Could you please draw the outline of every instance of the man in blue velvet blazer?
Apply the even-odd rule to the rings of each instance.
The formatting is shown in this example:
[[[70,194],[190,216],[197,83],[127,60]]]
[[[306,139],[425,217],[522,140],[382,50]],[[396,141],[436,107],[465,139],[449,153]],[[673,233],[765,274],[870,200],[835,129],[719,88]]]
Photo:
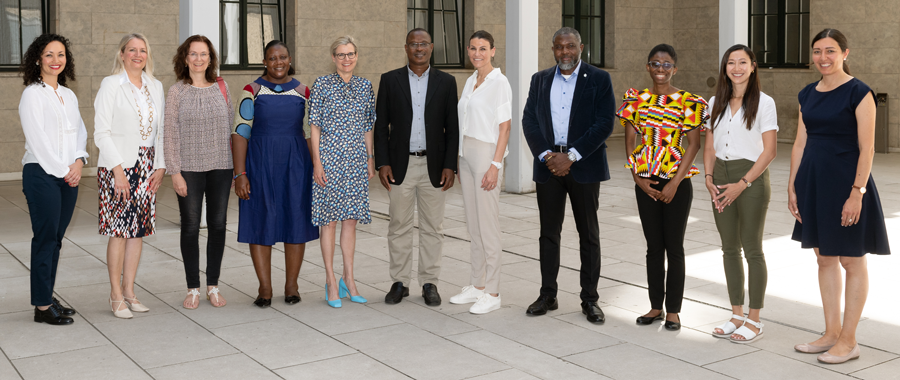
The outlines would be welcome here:
[[[581,266],[580,274],[582,309],[589,322],[604,323],[605,316],[597,304],[599,297],[597,290],[600,270],[599,226],[597,213],[600,182],[609,179],[605,141],[614,129],[615,99],[609,74],[580,60],[583,45],[578,31],[565,26],[554,34],[552,50],[558,65],[533,75],[522,121],[523,131],[534,158],[533,178],[536,184],[541,227],[539,240],[542,283],[539,297],[527,310],[528,315],[544,315],[549,310],[557,309],[557,279],[560,261],[560,235],[565,214],[566,196],[570,198],[577,229],[579,233]]]

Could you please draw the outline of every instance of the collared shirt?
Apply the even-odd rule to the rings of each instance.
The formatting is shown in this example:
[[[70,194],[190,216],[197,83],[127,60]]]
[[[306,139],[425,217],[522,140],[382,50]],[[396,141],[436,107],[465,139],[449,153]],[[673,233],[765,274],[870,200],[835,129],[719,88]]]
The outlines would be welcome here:
[[[489,143],[496,144],[499,139],[499,124],[511,120],[512,114],[511,104],[512,92],[507,77],[501,73],[500,68],[495,68],[485,78],[482,84],[476,90],[474,86],[477,81],[477,70],[468,78],[458,104],[458,115],[460,123],[459,144],[459,155],[463,156],[463,138],[467,136]],[[504,158],[508,153],[508,148],[504,153]]]
[[[47,174],[60,178],[68,174],[70,165],[79,157],[89,157],[86,150],[87,132],[80,113],[77,98],[71,90],[61,85],[55,91],[49,84],[45,87],[40,84],[30,84],[25,90],[21,98],[18,110],[25,138],[25,153],[21,164],[38,163]],[[64,103],[59,102],[61,97]]]
[[[756,117],[750,130],[746,128],[744,121],[744,111],[742,106],[732,117],[732,111],[729,103],[720,119],[716,121],[711,119],[707,122],[707,130],[713,130],[715,154],[717,158],[727,161],[741,159],[757,161],[764,149],[762,138],[762,134],[768,131],[778,131],[776,108],[774,100],[764,93],[760,92],[760,97]],[[712,97],[709,102],[709,109],[713,108],[716,98]]]
[[[424,118],[426,97],[430,70],[430,65],[421,76],[416,75],[407,65],[408,71],[408,77],[410,86],[413,114],[410,137],[410,152],[418,152],[426,149],[425,123]]]
[[[150,84],[150,80],[146,73],[141,73],[142,84],[140,88],[131,82],[126,72],[123,69],[120,84],[128,83],[131,87],[133,99],[140,110],[141,119],[138,128],[146,133],[147,125],[150,125],[149,135],[144,139],[142,134],[141,142],[141,146],[147,147],[151,147],[155,146],[156,139],[158,128],[159,113],[160,113],[159,107],[155,107],[152,97],[148,97],[149,89],[146,95],[144,90]]]
[[[552,125],[554,134],[554,144],[564,146],[568,144],[568,136],[571,107],[578,76],[582,62],[579,60],[571,75],[567,78],[563,76],[558,65],[557,66],[551,87],[550,98],[550,105]],[[573,148],[568,149],[575,154],[577,160],[581,160],[581,155]],[[549,151],[540,154],[539,158],[542,159]]]

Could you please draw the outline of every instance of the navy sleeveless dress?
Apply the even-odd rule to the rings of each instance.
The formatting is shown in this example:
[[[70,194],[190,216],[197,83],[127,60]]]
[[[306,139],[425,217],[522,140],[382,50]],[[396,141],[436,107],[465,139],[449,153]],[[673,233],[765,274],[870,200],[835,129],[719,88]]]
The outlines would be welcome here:
[[[800,92],[798,97],[807,134],[807,141],[794,183],[798,207],[803,223],[795,222],[792,239],[801,242],[802,248],[818,248],[821,256],[848,256],[859,257],[868,253],[888,255],[890,251],[882,207],[873,177],[869,175],[858,224],[847,227],[841,226],[841,215],[844,204],[851,193],[859,159],[858,132],[855,110],[867,94],[873,93],[869,86],[855,78],[829,92],[820,92],[815,89],[818,82],[810,84]]]

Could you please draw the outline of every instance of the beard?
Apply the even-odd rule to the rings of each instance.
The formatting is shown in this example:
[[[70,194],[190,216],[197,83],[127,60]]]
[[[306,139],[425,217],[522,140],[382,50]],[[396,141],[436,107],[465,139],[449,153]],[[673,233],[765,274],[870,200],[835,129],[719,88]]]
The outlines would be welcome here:
[[[563,63],[559,60],[556,60],[557,63],[561,71],[562,70],[570,70],[576,67],[580,61],[581,60],[576,58],[568,63]]]

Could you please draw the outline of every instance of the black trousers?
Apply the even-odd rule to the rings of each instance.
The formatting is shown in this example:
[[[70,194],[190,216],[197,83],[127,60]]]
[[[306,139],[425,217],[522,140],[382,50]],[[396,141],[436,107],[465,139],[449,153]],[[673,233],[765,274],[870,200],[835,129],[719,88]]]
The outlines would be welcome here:
[[[223,169],[204,172],[180,172],[187,185],[187,197],[178,196],[178,201],[180,212],[181,228],[180,243],[185,271],[187,285],[188,289],[200,287],[199,270],[199,232],[202,209],[202,200],[206,195],[208,232],[207,241],[207,286],[217,286],[225,244],[228,200],[231,192],[232,174],[232,169]]]
[[[588,302],[596,302],[599,298],[597,287],[599,280],[601,264],[599,234],[599,226],[597,213],[599,206],[598,200],[600,183],[577,183],[570,174],[563,177],[553,176],[545,183],[536,183],[537,199],[540,215],[540,236],[539,240],[542,283],[540,294],[556,298],[558,290],[557,281],[560,263],[560,237],[565,214],[566,196],[570,198],[579,238],[581,266],[580,270],[581,300]]]
[[[661,201],[655,201],[635,184],[635,190],[639,213],[647,246],[646,262],[649,297],[652,309],[662,309],[665,300],[665,311],[672,313],[680,313],[684,293],[685,267],[684,238],[693,197],[691,180],[687,177],[679,185],[671,202],[667,204]],[[660,183],[650,186],[661,191],[670,180],[654,177],[650,178]],[[665,268],[668,259],[668,272]]]
[[[45,306],[51,304],[62,242],[67,228],[73,215],[79,188],[69,186],[64,179],[47,174],[38,163],[30,163],[23,166],[23,189],[29,210],[33,234],[31,245],[31,304],[35,306]]]

